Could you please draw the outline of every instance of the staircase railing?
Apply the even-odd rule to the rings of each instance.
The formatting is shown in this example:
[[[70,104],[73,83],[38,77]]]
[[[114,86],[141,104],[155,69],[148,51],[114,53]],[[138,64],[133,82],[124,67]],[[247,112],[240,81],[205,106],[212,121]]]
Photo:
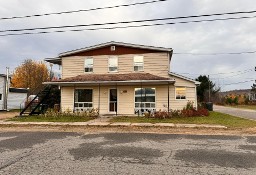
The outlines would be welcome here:
[[[21,104],[21,109],[20,116],[24,115],[25,114],[31,115],[35,114],[39,114],[44,113],[47,109],[48,108],[47,104],[43,104],[43,102],[47,99],[49,95],[51,90],[51,86],[49,85],[47,85],[39,91],[32,99],[33,100],[28,99],[24,102]],[[24,106],[24,108],[22,108],[23,104]]]

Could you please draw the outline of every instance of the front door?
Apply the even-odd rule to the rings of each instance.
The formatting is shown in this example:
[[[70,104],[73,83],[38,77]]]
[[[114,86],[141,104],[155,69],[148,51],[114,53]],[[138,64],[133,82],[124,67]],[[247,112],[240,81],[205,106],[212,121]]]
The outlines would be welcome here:
[[[116,112],[117,110],[117,89],[110,89],[109,92],[109,112]]]

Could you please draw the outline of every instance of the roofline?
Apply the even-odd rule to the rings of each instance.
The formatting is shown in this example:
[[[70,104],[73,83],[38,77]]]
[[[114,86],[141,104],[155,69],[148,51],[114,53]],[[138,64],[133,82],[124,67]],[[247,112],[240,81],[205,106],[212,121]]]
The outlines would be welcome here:
[[[198,81],[196,81],[190,78],[186,77],[182,75],[177,74],[173,72],[169,72],[169,75],[175,76],[179,78],[193,82],[197,85],[198,85],[202,84]]]
[[[120,81],[91,81],[75,82],[57,82],[59,81],[51,82],[43,82],[43,84],[56,85],[74,84],[111,84],[116,83],[114,84],[125,83],[156,83],[158,82],[165,83],[163,82],[168,83],[172,82],[171,83],[175,82],[174,78],[169,80],[136,80]]]
[[[118,45],[130,47],[145,49],[154,50],[169,52],[170,52],[174,51],[170,48],[159,47],[151,46],[142,45],[136,44],[127,43],[111,41],[110,42],[99,44],[83,48],[73,50],[65,52],[59,54],[58,57],[62,57],[67,56],[69,55],[78,53],[91,50],[98,48],[104,47],[108,45]]]
[[[61,65],[61,60],[63,60],[59,57],[54,57],[56,58],[44,58],[44,61],[55,64]]]

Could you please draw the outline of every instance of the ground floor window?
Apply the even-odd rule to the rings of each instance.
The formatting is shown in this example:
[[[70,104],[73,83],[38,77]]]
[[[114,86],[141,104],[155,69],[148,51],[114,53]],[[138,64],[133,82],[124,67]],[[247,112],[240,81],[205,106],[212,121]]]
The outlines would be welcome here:
[[[186,88],[184,87],[176,87],[176,99],[186,99]]]
[[[75,89],[74,98],[75,98],[74,101],[74,107],[75,111],[83,111],[93,108],[93,90],[91,89]]]
[[[146,112],[154,112],[155,110],[155,105],[156,107],[155,100],[155,88],[135,88],[135,114],[142,114]]]

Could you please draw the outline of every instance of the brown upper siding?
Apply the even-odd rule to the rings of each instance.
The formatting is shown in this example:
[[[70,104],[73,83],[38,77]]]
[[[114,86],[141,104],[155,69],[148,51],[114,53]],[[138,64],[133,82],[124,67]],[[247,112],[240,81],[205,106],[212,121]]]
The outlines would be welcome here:
[[[68,56],[93,56],[98,55],[96,56],[103,55],[117,55],[134,54],[152,53],[164,53],[164,51],[152,50],[148,49],[136,48],[122,46],[114,45],[112,46],[115,46],[115,50],[113,51],[111,51],[111,46],[108,46],[91,50],[86,51],[82,51],[78,53],[69,54]]]

